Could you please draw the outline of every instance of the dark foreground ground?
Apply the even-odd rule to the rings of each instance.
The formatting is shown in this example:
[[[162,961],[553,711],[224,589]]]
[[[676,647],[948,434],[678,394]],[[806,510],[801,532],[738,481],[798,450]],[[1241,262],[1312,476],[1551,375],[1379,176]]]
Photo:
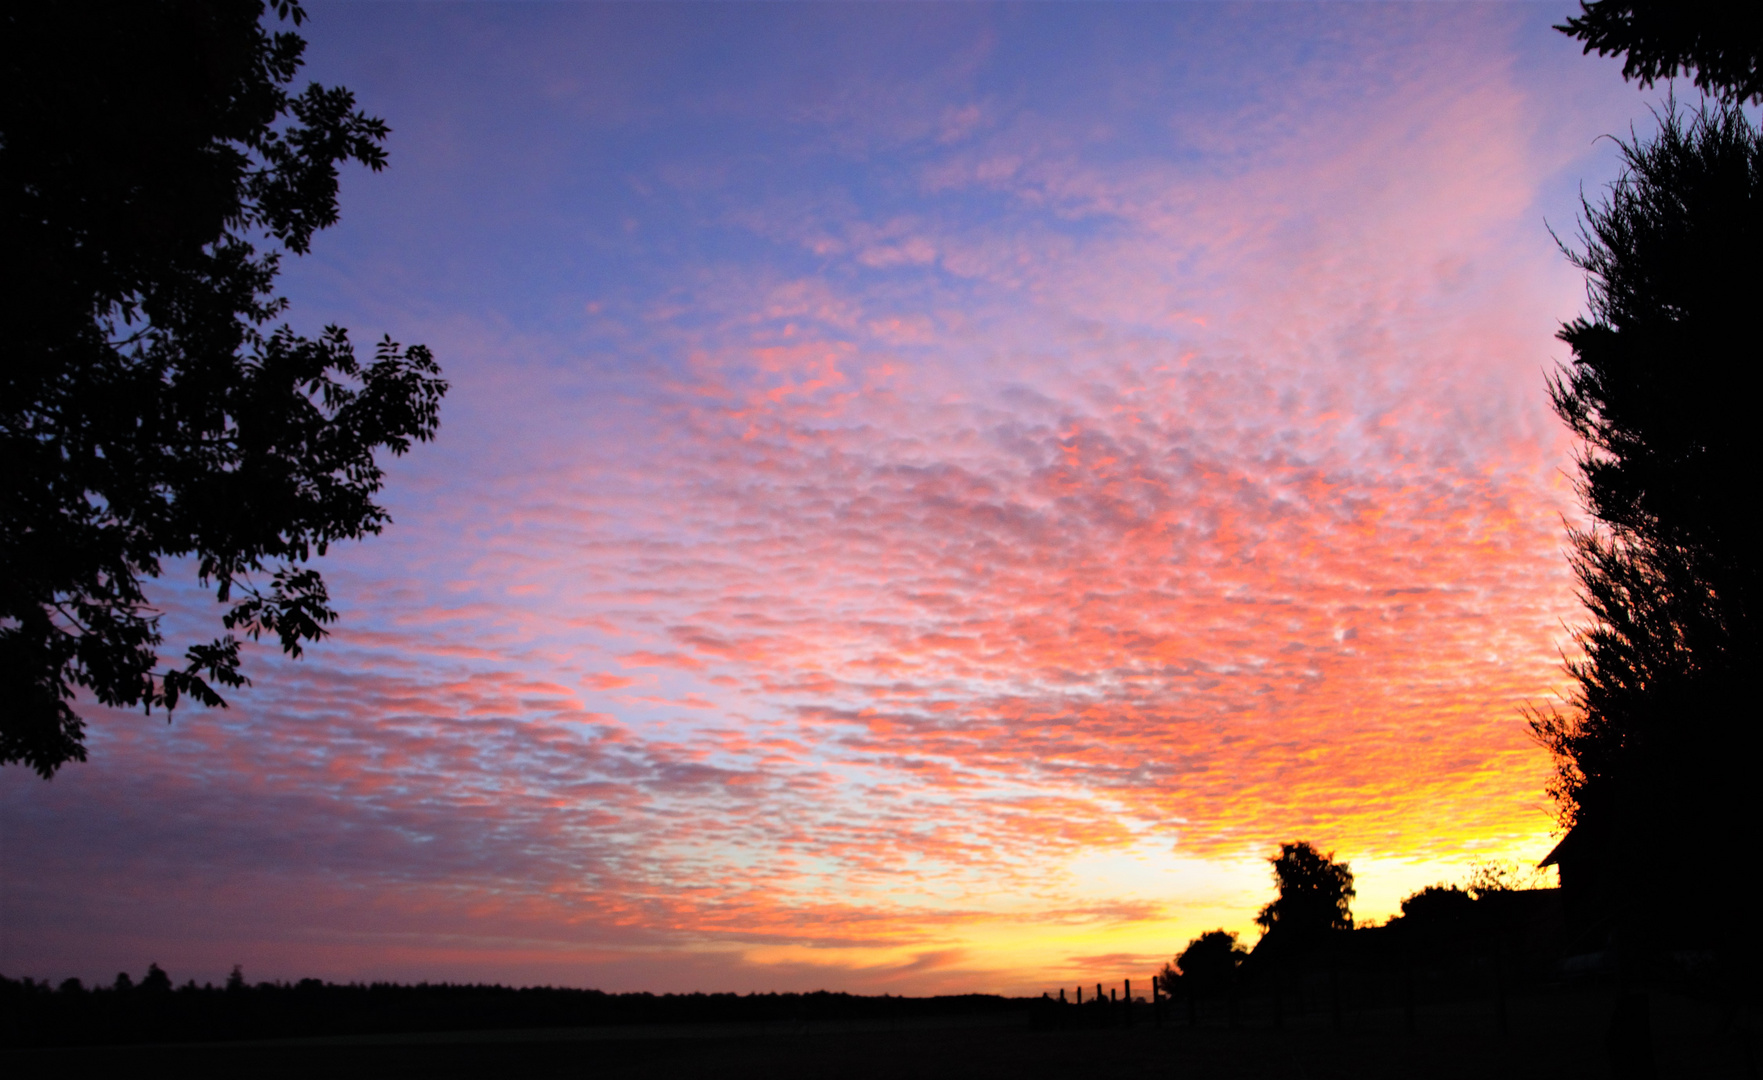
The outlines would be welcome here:
[[[1315,1078],[1352,1077],[1575,1078],[1613,1075],[1605,1040],[1613,1009],[1609,991],[1513,998],[1502,1034],[1489,1007],[1457,1006],[1420,1011],[1411,1035],[1400,1012],[1349,1015],[1338,1033],[1327,1015],[1288,1016],[1279,1028],[1140,1024],[1127,1030],[1031,1031],[1025,1018],[1007,1017],[808,1025],[716,1025],[504,1031],[217,1044],[0,1051],[0,1075],[10,1078],[146,1075],[176,1077],[389,1077],[754,1078],[1049,1077],[1095,1080],[1138,1078]],[[1652,999],[1653,1036],[1660,1077],[1757,1077],[1761,1065],[1755,1016],[1655,995]]]

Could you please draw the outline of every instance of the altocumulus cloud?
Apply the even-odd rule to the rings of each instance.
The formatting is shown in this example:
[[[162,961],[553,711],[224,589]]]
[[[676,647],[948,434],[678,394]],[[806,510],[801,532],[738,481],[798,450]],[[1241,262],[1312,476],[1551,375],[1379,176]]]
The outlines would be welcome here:
[[[1254,856],[1298,834],[1391,867],[1531,849],[1550,826],[1538,794],[1548,763],[1526,740],[1516,709],[1553,692],[1573,596],[1560,551],[1568,453],[1541,389],[1554,326],[1581,298],[1540,223],[1572,212],[1563,176],[1606,164],[1586,147],[1634,104],[1620,86],[1601,99],[1528,10],[1330,10],[1326,16],[1174,9],[784,9],[684,18],[677,9],[316,9],[314,74],[355,87],[400,130],[390,173],[351,181],[343,226],[293,275],[297,313],[430,339],[460,389],[438,446],[395,465],[392,530],[331,560],[348,611],[336,637],[297,664],[256,656],[256,685],[224,713],[98,717],[93,761],[48,784],[5,773],[6,969],[95,976],[157,956],[177,973],[483,978],[657,989],[1016,989],[1164,955],[1199,928],[1245,924],[1265,883]],[[199,627],[202,598],[168,588],[169,622]],[[383,40],[409,42],[398,66],[374,65]]]

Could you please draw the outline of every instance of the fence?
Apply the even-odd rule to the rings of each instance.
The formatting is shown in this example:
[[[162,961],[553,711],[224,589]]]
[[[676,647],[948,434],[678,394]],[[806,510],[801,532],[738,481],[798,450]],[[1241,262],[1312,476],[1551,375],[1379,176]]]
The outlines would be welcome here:
[[[1522,963],[1505,949],[1486,948],[1462,954],[1421,959],[1385,957],[1374,963],[1322,956],[1316,962],[1243,969],[1229,987],[1213,993],[1185,991],[1178,981],[1167,993],[1159,976],[1142,983],[1150,995],[1133,998],[1131,978],[1109,988],[1099,984],[1045,992],[1030,1011],[1031,1026],[1043,1030],[1129,1027],[1136,1025],[1204,1027],[1280,1028],[1290,1021],[1335,1028],[1369,1026],[1414,1031],[1424,1028],[1426,1011],[1447,1008],[1457,1017],[1469,1016],[1503,1033],[1509,1025],[1509,1000],[1516,994],[1534,995],[1561,984],[1560,966]]]

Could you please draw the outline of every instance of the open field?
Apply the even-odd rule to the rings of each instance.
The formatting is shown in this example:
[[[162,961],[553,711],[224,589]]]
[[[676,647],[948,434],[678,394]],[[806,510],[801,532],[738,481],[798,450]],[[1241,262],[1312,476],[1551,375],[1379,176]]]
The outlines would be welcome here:
[[[857,1021],[823,1025],[690,1025],[527,1030],[209,1044],[22,1050],[0,1053],[0,1073],[15,1078],[129,1074],[277,1077],[837,1077],[843,1080],[906,1077],[1133,1077],[1304,1078],[1341,1077],[1537,1078],[1604,1077],[1612,1074],[1604,1042],[1612,1002],[1607,992],[1515,998],[1509,1003],[1508,1032],[1500,1033],[1490,1008],[1463,1005],[1422,1010],[1410,1035],[1400,1011],[1349,1014],[1337,1033],[1327,1015],[1290,1016],[1280,1028],[1170,1025],[1082,1031],[1033,1031],[1018,1017],[932,1019],[897,1023]],[[1680,999],[1654,997],[1654,1036],[1661,1078],[1756,1076],[1756,1017],[1719,1015]]]

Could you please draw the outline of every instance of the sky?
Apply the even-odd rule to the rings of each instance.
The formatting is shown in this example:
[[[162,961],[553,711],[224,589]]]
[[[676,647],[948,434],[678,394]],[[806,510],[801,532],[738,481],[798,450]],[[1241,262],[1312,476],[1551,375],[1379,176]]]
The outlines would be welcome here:
[[[1489,859],[1535,863],[1553,843],[1547,755],[1528,738],[1521,710],[1557,701],[1579,611],[1564,556],[1574,447],[1548,408],[1545,378],[1568,355],[1553,332],[1585,307],[1584,282],[1555,245],[1617,170],[1614,142],[1661,100],[1549,29],[1568,4],[578,5],[309,2],[307,77],[348,87],[393,129],[388,170],[345,174],[341,222],[282,274],[294,327],[429,344],[451,381],[438,440],[388,462],[388,531],[321,560],[342,621],[299,662],[255,646],[230,709],[148,716],[87,706],[91,759],[45,782],[20,767],[0,771],[0,973],[104,981],[156,961],[175,978],[471,980],[645,991],[1030,992],[1150,973],[1198,933],[1223,926],[1252,943],[1277,844],[1302,838],[1352,864],[1360,919],[1388,918],[1404,895]],[[172,649],[217,635],[219,607],[176,565],[154,591]]]

